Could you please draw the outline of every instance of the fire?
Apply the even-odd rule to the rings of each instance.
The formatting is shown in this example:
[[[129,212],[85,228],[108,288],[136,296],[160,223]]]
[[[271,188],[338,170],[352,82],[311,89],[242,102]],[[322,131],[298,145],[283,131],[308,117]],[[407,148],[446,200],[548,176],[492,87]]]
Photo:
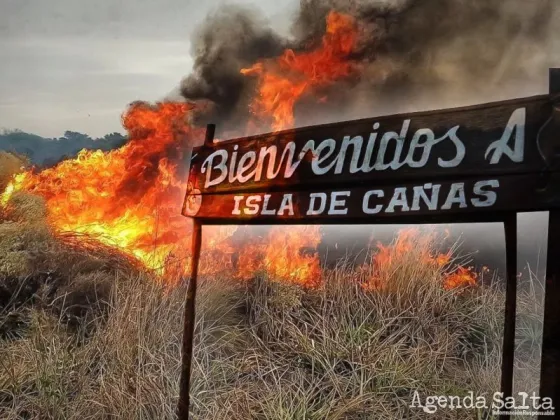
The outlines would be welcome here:
[[[8,203],[13,193],[20,190],[24,181],[27,176],[27,172],[23,172],[15,175],[13,181],[10,182],[2,194],[0,194],[0,206],[5,207]]]
[[[474,273],[468,268],[459,266],[456,273],[450,275],[445,279],[444,286],[445,289],[448,290],[476,285],[477,277],[476,273]]]
[[[161,269],[169,253],[179,245],[191,223],[177,212],[187,185],[175,176],[187,145],[177,141],[179,133],[186,137],[196,135],[196,130],[187,124],[187,119],[194,106],[186,103],[162,103],[152,106],[136,102],[123,117],[123,124],[131,136],[129,142],[119,149],[108,152],[82,150],[76,158],[63,161],[56,166],[37,173],[30,171],[18,175],[3,194],[2,201],[5,205],[14,191],[21,190],[42,196],[46,200],[49,224],[61,232],[76,232],[94,236],[103,243],[117,247],[135,256],[151,268]]]
[[[400,231],[395,241],[389,245],[377,244],[377,252],[372,255],[371,262],[366,263],[360,270],[365,276],[364,288],[368,290],[375,290],[385,287],[391,280],[392,273],[397,269],[411,271],[411,275],[429,275],[429,273],[440,273],[443,277],[443,287],[448,290],[477,285],[477,275],[471,269],[460,266],[450,273],[446,271],[452,260],[451,252],[445,253],[436,252],[433,247],[436,242],[435,232],[423,233],[417,228],[408,228]],[[418,273],[418,269],[428,272]]]
[[[130,139],[123,147],[109,152],[82,150],[76,158],[63,161],[54,167],[40,171],[30,170],[17,174],[0,197],[0,207],[9,206],[11,196],[19,190],[43,196],[48,209],[48,222],[57,232],[75,232],[93,236],[103,243],[114,246],[135,257],[167,278],[181,276],[190,269],[190,221],[179,213],[187,186],[183,163],[190,142],[203,137],[203,131],[189,122],[195,109],[194,104],[164,102],[153,105],[138,102],[131,105],[121,119]],[[324,90],[335,82],[359,73],[361,67],[350,58],[358,43],[358,27],[353,17],[332,11],[327,17],[325,33],[319,45],[313,45],[306,51],[287,50],[274,60],[260,61],[241,71],[244,75],[257,77],[257,93],[250,106],[255,119],[247,126],[262,126],[275,131],[295,127],[294,108],[302,98],[311,96],[321,103],[329,100]],[[266,271],[272,278],[313,287],[320,285],[323,276],[316,250],[321,238],[318,226],[273,228],[263,237],[251,236],[240,248],[232,242],[235,235],[244,231],[233,227],[204,228],[203,253],[200,267],[201,273],[214,274],[224,270],[232,270],[235,278],[249,279],[259,271]],[[370,289],[384,284],[379,272],[397,265],[403,255],[413,255],[425,265],[441,269],[450,263],[450,254],[430,254],[430,247],[419,244],[417,231],[402,232],[393,246],[380,246],[370,265],[375,269],[368,282]],[[476,279],[468,269],[462,269],[446,277],[444,288],[452,288],[474,284]],[[205,109],[198,107],[196,111],[202,113]]]
[[[258,93],[251,105],[251,110],[257,119],[267,121],[271,120],[272,129],[276,131],[294,126],[294,106],[305,94],[317,89],[328,86],[340,79],[352,75],[358,68],[358,64],[349,59],[350,54],[356,46],[358,39],[358,34],[355,20],[350,16],[332,11],[328,15],[326,25],[326,32],[319,47],[313,51],[297,53],[290,49],[285,50],[283,54],[275,60],[264,62],[258,62],[250,68],[241,69],[243,75],[254,75],[258,77]],[[317,99],[323,102],[327,99],[323,96]]]

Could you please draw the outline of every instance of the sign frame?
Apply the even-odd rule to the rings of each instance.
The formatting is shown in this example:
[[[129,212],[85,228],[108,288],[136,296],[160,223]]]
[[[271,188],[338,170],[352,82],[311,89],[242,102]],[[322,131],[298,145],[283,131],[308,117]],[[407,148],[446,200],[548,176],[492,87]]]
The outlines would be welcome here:
[[[251,194],[267,201],[263,188],[265,184],[256,182],[247,186],[239,186],[233,191],[226,191],[231,186],[226,182],[222,190],[194,191],[191,178],[183,207],[183,215],[193,219],[191,275],[187,288],[182,345],[182,360],[178,409],[178,419],[188,420],[190,400],[190,378],[193,350],[196,294],[203,225],[346,224],[431,224],[499,222],[503,224],[505,232],[506,262],[506,294],[501,375],[501,390],[506,398],[513,395],[513,379],[515,348],[515,329],[517,286],[517,212],[549,211],[548,241],[540,386],[540,398],[549,397],[555,404],[556,412],[554,418],[560,418],[560,304],[560,242],[560,123],[560,69],[549,69],[549,94],[527,99],[535,101],[547,97],[552,105],[548,119],[540,122],[539,136],[546,125],[553,124],[552,147],[543,152],[542,145],[537,144],[538,151],[545,163],[537,168],[534,155],[530,157],[532,167],[518,173],[509,169],[504,172],[484,173],[483,169],[473,170],[478,172],[459,175],[451,170],[440,174],[435,172],[423,174],[416,184],[435,179],[444,182],[450,177],[457,177],[460,183],[471,182],[474,178],[491,180],[500,177],[524,176],[531,181],[526,189],[527,194],[536,193],[532,203],[505,205],[499,208],[466,209],[462,212],[445,213],[440,208],[431,213],[385,215],[377,217],[371,214],[361,216],[357,213],[341,218],[324,216],[312,217],[308,214],[299,214],[298,218],[286,218],[272,214],[268,217],[231,217],[231,209],[224,213],[227,217],[222,217],[221,213],[206,215],[199,213],[203,200],[213,196],[218,203],[237,194]],[[204,144],[192,152],[195,157],[200,152],[208,154],[222,147],[238,148],[234,145],[241,141],[254,142],[263,138],[271,144],[280,145],[273,133],[246,139],[214,143],[215,125],[208,124]],[[307,175],[296,189],[298,194],[304,194],[332,183],[333,178],[309,183]],[[273,179],[270,196],[285,193],[287,184],[277,183]],[[349,181],[338,189],[362,188],[364,183]],[[442,110],[425,113],[415,113],[409,115],[424,117],[454,111]],[[407,173],[404,177],[392,176],[402,182],[410,184],[411,174]],[[190,175],[200,176],[200,168],[191,167]],[[461,108],[468,112],[487,105]],[[188,211],[187,207],[194,199],[195,211]],[[388,176],[387,185],[393,187],[400,183],[391,181]],[[509,148],[510,158],[515,158],[515,149]],[[213,166],[207,165],[207,179],[211,179],[209,173]],[[302,130],[297,129],[282,132],[295,134]],[[394,120],[400,116],[389,116],[384,120]],[[510,415],[501,415],[499,419],[509,419]],[[510,105],[515,101],[504,101],[503,104]],[[341,126],[346,123],[336,123],[329,126]],[[542,414],[539,419],[551,418]],[[332,192],[336,190],[331,186],[327,189]],[[357,179],[363,175],[353,175]]]

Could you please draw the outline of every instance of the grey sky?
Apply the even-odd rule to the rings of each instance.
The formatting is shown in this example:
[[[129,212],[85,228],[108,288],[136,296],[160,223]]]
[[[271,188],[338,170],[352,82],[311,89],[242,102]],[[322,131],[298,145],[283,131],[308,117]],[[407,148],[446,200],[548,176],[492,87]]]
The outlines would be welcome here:
[[[224,4],[222,0],[95,0],[0,0],[0,111],[0,128],[17,128],[49,137],[62,135],[64,130],[83,131],[93,136],[100,136],[113,131],[123,131],[119,118],[128,103],[135,100],[158,100],[174,90],[182,78],[189,73],[192,66],[189,40],[192,30],[208,13]],[[280,28],[285,27],[297,4],[296,0],[285,1],[263,0],[256,1],[239,0],[234,3],[251,4],[261,10]]]

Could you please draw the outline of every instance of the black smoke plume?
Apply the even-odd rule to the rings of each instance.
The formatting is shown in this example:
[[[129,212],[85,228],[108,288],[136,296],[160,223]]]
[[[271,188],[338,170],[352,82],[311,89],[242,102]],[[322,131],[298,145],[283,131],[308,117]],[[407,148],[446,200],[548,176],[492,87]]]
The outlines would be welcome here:
[[[239,72],[243,68],[249,66],[259,59],[278,56],[288,43],[272,30],[264,19],[251,9],[230,5],[207,17],[205,23],[193,34],[191,54],[194,58],[194,72],[184,79],[181,85],[181,93],[187,99],[201,102],[211,107],[211,113],[202,114],[202,118],[228,125],[233,129],[238,127],[238,121],[246,122],[248,118],[247,112],[249,104],[248,90],[250,85],[250,80]],[[199,125],[207,120],[198,120]]]
[[[364,69],[359,76],[335,84],[328,89],[327,104],[304,99],[296,108],[296,122],[298,126],[391,113],[470,104],[547,92],[547,70],[560,56],[557,52],[560,9],[553,0],[367,0],[302,0],[292,25],[290,37],[283,38],[253,9],[230,6],[209,15],[193,35],[192,52],[195,60],[193,73],[182,81],[181,92],[186,99],[208,103],[212,112],[206,113],[202,122],[214,121],[226,132],[235,126],[241,130],[249,117],[248,102],[255,94],[255,79],[240,74],[240,70],[259,60],[277,56],[287,47],[296,51],[317,43],[325,32],[326,16],[332,9],[356,17],[361,40],[350,58],[361,63]]]

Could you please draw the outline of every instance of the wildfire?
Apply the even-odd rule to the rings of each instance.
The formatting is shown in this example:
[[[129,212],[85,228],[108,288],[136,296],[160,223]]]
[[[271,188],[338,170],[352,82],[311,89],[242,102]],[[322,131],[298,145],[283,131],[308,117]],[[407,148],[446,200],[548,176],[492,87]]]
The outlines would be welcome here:
[[[468,286],[472,286],[476,285],[477,277],[476,273],[474,273],[469,269],[465,267],[458,267],[458,271],[450,275],[445,279],[444,285],[444,289],[449,290]]]
[[[252,242],[242,248],[238,258],[238,278],[243,279],[249,279],[259,270],[263,270],[270,276],[288,282],[312,287],[320,285],[322,278],[322,272],[316,250],[321,240],[321,235],[317,226],[292,226],[288,229],[281,227],[273,227],[266,237],[252,238]]]
[[[164,102],[153,105],[138,102],[131,105],[123,115],[122,122],[130,140],[121,148],[108,152],[82,150],[76,158],[63,161],[54,167],[40,171],[31,170],[17,174],[0,197],[0,206],[7,207],[14,192],[23,191],[42,196],[46,201],[49,224],[58,232],[75,232],[93,236],[103,243],[117,247],[142,261],[146,266],[171,277],[183,274],[189,267],[191,221],[182,216],[180,210],[186,187],[186,175],[182,164],[190,141],[203,136],[202,129],[188,123],[195,108],[194,104]],[[257,92],[251,104],[251,110],[256,120],[248,122],[249,127],[258,124],[274,131],[294,127],[294,106],[304,97],[311,97],[322,103],[328,99],[322,90],[337,81],[358,74],[361,67],[350,57],[359,39],[357,24],[351,16],[332,11],[327,17],[325,33],[320,43],[300,52],[289,49],[274,60],[260,61],[240,72],[257,78]],[[232,268],[237,278],[246,279],[262,269],[274,278],[314,287],[320,284],[322,275],[316,249],[321,239],[319,228],[315,226],[271,229],[266,237],[252,237],[240,248],[231,242],[238,228],[205,228],[203,248],[207,252],[201,262],[201,272],[210,273]],[[414,254],[426,264],[441,267],[449,263],[450,255],[432,255],[412,240],[417,236],[412,231],[402,233],[394,246],[380,248],[373,261],[373,267],[390,267],[396,263],[398,255]],[[474,283],[473,274],[462,269],[447,278],[444,287],[449,288]],[[369,285],[379,284],[379,277],[372,276]]]

